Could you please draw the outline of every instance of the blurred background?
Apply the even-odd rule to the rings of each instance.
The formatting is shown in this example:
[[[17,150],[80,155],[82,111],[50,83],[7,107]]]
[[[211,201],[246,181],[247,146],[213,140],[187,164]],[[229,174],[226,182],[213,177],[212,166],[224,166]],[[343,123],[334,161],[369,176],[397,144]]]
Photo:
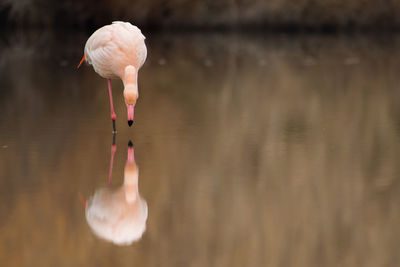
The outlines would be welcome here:
[[[399,266],[400,228],[400,39],[397,31],[400,24],[400,2],[363,0],[181,1],[109,0],[95,1],[0,0],[0,266],[240,266],[328,266]],[[86,65],[77,70],[86,40],[94,30],[114,20],[125,20],[139,26],[146,37],[148,57],[139,74],[139,98],[135,111],[135,121],[132,128],[127,127],[121,80],[112,80],[117,119],[116,147],[111,185],[108,185],[113,137],[106,81]],[[128,246],[120,246],[99,237],[87,222],[84,203],[103,188],[123,188],[129,139],[133,142],[138,173],[138,191],[149,208],[142,238]]]
[[[232,29],[243,28],[252,29],[305,30],[384,29],[398,29],[400,25],[400,2],[396,0],[274,0],[267,1],[255,0],[157,0],[150,1],[144,0],[87,0],[83,1],[71,0],[58,1],[44,0],[1,0],[0,5],[0,22],[3,27],[13,26],[55,28],[61,27],[85,29],[89,27],[94,28],[106,24],[114,20],[125,20],[130,21],[142,28],[163,29],[167,28],[180,29]]]

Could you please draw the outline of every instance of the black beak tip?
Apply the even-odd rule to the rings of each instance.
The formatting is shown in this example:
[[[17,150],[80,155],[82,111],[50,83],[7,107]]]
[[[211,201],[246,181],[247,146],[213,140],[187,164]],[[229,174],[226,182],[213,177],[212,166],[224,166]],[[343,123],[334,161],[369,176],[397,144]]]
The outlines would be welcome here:
[[[128,120],[128,124],[130,128],[131,127],[133,123],[133,120]]]
[[[131,140],[129,140],[128,145],[129,147],[133,147],[133,144]]]

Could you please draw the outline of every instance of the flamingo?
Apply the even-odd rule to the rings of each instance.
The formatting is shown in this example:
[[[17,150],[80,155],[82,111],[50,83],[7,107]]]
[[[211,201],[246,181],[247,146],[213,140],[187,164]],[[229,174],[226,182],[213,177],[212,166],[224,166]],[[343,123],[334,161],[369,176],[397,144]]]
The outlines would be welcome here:
[[[110,100],[111,116],[113,127],[113,131],[116,132],[115,125],[116,115],[114,109],[112,96],[111,79],[119,78],[123,81],[124,87],[123,95],[127,109],[127,118],[129,127],[133,124],[134,116],[134,108],[139,95],[137,82],[138,72],[146,60],[147,54],[147,49],[144,41],[145,37],[141,32],[139,28],[128,22],[115,21],[110,25],[103,26],[94,32],[87,41],[84,50],[84,54],[77,68],[85,61],[90,64],[99,75],[107,79],[108,83],[109,96]]]

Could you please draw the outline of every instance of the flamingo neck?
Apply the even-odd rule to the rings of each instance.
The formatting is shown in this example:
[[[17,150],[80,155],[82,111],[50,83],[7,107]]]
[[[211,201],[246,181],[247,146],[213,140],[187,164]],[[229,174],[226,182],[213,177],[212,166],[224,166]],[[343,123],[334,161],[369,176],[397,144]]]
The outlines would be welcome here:
[[[123,81],[125,87],[127,87],[127,85],[136,85],[137,83],[137,70],[134,66],[130,65],[129,65],[125,67]]]
[[[137,80],[137,71],[135,67],[131,65],[130,65],[125,68],[123,80],[124,86],[124,95],[125,101],[127,105],[134,105],[139,95],[138,93]],[[133,120],[133,117],[129,119]]]

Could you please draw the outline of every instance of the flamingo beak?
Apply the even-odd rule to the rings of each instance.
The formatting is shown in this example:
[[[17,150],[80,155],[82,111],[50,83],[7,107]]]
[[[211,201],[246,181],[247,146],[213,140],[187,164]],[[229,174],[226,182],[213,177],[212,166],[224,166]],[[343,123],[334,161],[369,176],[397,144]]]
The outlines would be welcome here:
[[[127,113],[128,125],[131,126],[132,126],[134,117],[134,105],[132,104],[127,104]]]

